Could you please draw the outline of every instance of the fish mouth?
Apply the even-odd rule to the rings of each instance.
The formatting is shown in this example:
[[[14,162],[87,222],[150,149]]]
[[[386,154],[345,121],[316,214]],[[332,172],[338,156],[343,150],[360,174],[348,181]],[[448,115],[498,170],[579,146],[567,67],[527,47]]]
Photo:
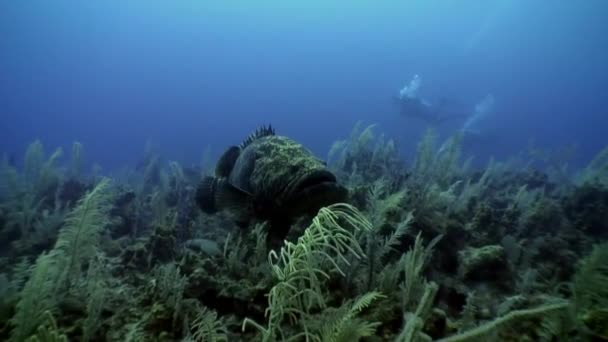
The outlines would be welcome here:
[[[297,181],[291,192],[292,194],[296,194],[301,192],[309,188],[317,187],[324,184],[335,183],[337,182],[336,177],[330,171],[323,169],[319,169],[306,174],[301,177]]]
[[[346,189],[338,184],[336,178],[333,173],[325,169],[319,169],[304,175],[297,180],[289,193],[290,200],[288,206],[292,210],[300,212],[307,212],[315,214],[321,207],[336,203],[345,201],[347,197],[348,193]]]

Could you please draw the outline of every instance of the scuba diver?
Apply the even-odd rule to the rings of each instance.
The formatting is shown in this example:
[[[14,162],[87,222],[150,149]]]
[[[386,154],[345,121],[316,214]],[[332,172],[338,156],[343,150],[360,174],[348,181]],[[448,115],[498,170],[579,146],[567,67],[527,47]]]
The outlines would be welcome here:
[[[417,119],[432,125],[438,125],[450,120],[464,117],[461,115],[446,115],[444,109],[445,101],[441,101],[438,105],[434,105],[428,101],[419,97],[418,95],[418,91],[421,85],[421,79],[418,74],[413,76],[412,80],[399,91],[399,95],[394,99],[399,108],[400,115],[409,118]]]

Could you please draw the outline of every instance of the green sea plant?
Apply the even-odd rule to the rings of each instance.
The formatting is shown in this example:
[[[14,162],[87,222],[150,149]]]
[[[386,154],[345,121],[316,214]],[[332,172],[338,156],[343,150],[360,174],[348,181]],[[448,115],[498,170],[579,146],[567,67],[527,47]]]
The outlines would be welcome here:
[[[591,184],[599,185],[605,188],[608,188],[608,146],[607,146],[597,154],[591,162],[576,176],[575,180],[578,185]]]
[[[56,237],[57,237],[59,229],[63,226],[66,217],[70,210],[70,206],[64,206],[60,201],[56,201],[54,206],[52,208],[44,209],[34,223],[32,232],[31,230],[27,239],[22,239],[33,245],[45,246],[53,242]]]
[[[125,335],[124,340],[126,342],[142,342],[146,341],[146,339],[144,329],[144,325],[143,321],[137,321],[139,322],[131,323],[126,325],[127,331]]]
[[[51,208],[41,209],[43,206],[41,201],[35,205],[29,205],[25,203],[20,207],[20,211],[15,211],[8,215],[8,222],[14,228],[19,228],[21,233],[20,239],[13,241],[11,245],[17,253],[21,254],[36,249],[36,247],[45,246],[52,244],[57,236],[59,230],[63,225],[66,216],[70,208],[63,205],[59,201],[55,201],[55,205]],[[24,199],[31,198],[28,194]]]
[[[420,232],[416,237],[413,247],[404,255],[405,279],[403,286],[403,304],[404,310],[411,310],[417,306],[416,300],[420,298],[423,293],[423,289],[426,282],[422,274],[423,269],[427,264],[431,257],[435,246],[443,236],[441,235],[436,236],[425,248]]]
[[[347,277],[351,278],[358,283],[358,287],[367,291],[379,288],[378,280],[382,278],[389,254],[396,253],[402,239],[407,233],[414,220],[413,211],[404,212],[401,208],[407,195],[406,190],[390,193],[386,179],[382,178],[373,183],[368,192],[366,213],[370,220],[372,229],[368,231],[358,231],[357,238],[360,244],[365,249],[367,258],[353,260],[353,266],[349,269]],[[366,270],[361,269],[360,265],[366,266]]]
[[[401,171],[401,163],[395,143],[392,139],[386,139],[384,135],[376,135],[374,130],[377,125],[374,124],[364,127],[362,122],[358,121],[354,127],[348,139],[334,142],[328,153],[327,162],[332,171],[337,174],[338,178],[350,187],[363,186],[368,182],[383,177],[390,179],[392,183],[400,183],[404,177]]]
[[[60,331],[54,318],[52,314],[48,311],[46,311],[43,318],[44,320],[42,324],[37,328],[36,333],[27,339],[26,342],[68,342],[67,336]]]
[[[595,246],[590,254],[582,260],[579,268],[574,278],[573,287],[573,308],[578,326],[584,333],[608,340],[608,242]]]
[[[266,227],[260,225],[225,236],[230,227],[221,215],[181,216],[181,204],[189,205],[191,173],[173,161],[161,168],[160,159],[150,155],[148,172],[139,171],[134,202],[139,202],[136,224],[130,225],[140,240],[104,235],[104,228],[115,228],[109,217],[114,191],[103,178],[96,187],[71,206],[57,201],[64,176],[82,177],[82,145],[72,145],[72,160],[62,169],[59,151],[47,157],[39,141],[29,146],[23,171],[4,158],[0,164],[0,233],[4,241],[0,266],[0,308],[4,324],[0,324],[0,337],[16,341],[66,341],[65,333],[78,340],[119,339],[138,341],[182,338],[186,341],[266,340],[351,341],[427,341],[433,338],[455,341],[514,339],[546,341],[575,340],[608,340],[608,295],[604,286],[608,281],[606,243],[598,245],[576,266],[575,260],[594,242],[603,242],[602,225],[603,192],[608,188],[606,152],[600,153],[572,184],[551,184],[544,174],[493,161],[483,170],[472,172],[461,161],[458,135],[437,148],[437,134],[426,132],[407,179],[391,141],[376,133],[376,126],[357,126],[350,139],[337,144],[329,164],[351,187],[352,201],[363,208],[368,220],[354,208],[343,204],[322,209],[299,239],[287,241],[281,250],[268,253]],[[459,268],[478,277],[480,271],[455,256],[472,248],[502,253],[512,269],[499,291],[485,283],[486,279],[465,282],[453,275]],[[133,250],[148,259],[126,273],[120,253]],[[440,236],[424,247],[421,238],[446,233],[441,250],[433,250]],[[195,237],[182,245],[177,235],[184,227]],[[569,201],[575,191],[593,194]],[[35,255],[49,248],[59,234],[54,249]],[[408,253],[402,250],[416,237]],[[424,276],[426,266],[430,266],[429,279]],[[430,262],[431,252],[440,254]],[[119,312],[115,306],[129,307]]]
[[[23,192],[24,183],[20,178],[20,176],[17,170],[9,161],[8,157],[4,155],[0,164],[0,202],[4,202],[17,195]]]
[[[419,142],[414,162],[412,168],[411,180],[416,183],[421,185],[428,184],[426,185],[436,184],[442,189],[446,189],[453,185],[456,181],[461,180],[469,167],[470,159],[461,165],[460,163],[462,135],[455,135],[445,141],[440,148],[436,148],[437,136],[433,129],[428,129],[423,136],[422,140]]]
[[[254,280],[265,277],[269,270],[268,259],[267,236],[267,225],[263,223],[258,223],[252,228],[251,233],[246,236],[242,234],[228,234],[224,243],[222,255],[223,255],[224,266],[228,274],[246,278],[249,280]]]
[[[69,176],[76,179],[80,178],[83,174],[84,154],[84,149],[83,145],[79,142],[74,142],[72,146],[71,157],[70,165]]]
[[[533,141],[528,148],[528,156],[532,159],[529,163],[530,166],[535,165],[537,169],[544,170],[550,182],[554,184],[560,184],[556,191],[563,191],[569,188],[572,183],[572,177],[570,168],[570,164],[573,160],[577,153],[578,148],[576,144],[569,144],[557,149],[547,150],[535,145]]]
[[[495,162],[494,159],[490,159],[484,171],[478,179],[473,179],[469,177],[462,181],[457,183],[452,192],[456,195],[454,199],[450,204],[450,211],[461,212],[466,211],[472,202],[473,201],[478,201],[488,195],[488,189],[497,176],[499,175],[502,169],[502,164]]]
[[[396,341],[405,342],[429,341],[430,337],[422,332],[425,322],[430,314],[435,297],[439,287],[436,283],[432,282],[426,283],[423,284],[423,292],[414,311],[407,311],[404,315],[404,320],[405,324],[402,330],[396,339]]]
[[[372,226],[379,228],[386,223],[389,215],[397,215],[404,203],[407,193],[405,190],[391,192],[389,180],[383,177],[374,181],[371,185],[368,191],[366,200],[367,208],[367,213]]]
[[[48,244],[55,237],[57,225],[53,224],[47,225],[49,219],[62,218],[58,214],[62,206],[59,196],[64,174],[59,165],[59,160],[62,155],[62,149],[56,149],[54,153],[47,157],[41,141],[36,141],[29,145],[24,157],[23,168],[19,169],[15,166],[5,157],[0,164],[0,210],[6,212],[4,231],[14,238],[12,242],[15,254],[22,255],[37,244],[42,245]],[[18,236],[12,233],[19,231]]]
[[[42,325],[45,319],[46,312],[56,313],[58,308],[57,293],[57,276],[60,270],[56,261],[53,255],[47,253],[43,253],[37,258],[36,262],[31,268],[31,275],[20,294],[20,298],[16,306],[16,312],[11,322],[14,327],[11,333],[11,339],[14,341],[23,341],[34,333],[37,328]]]
[[[417,236],[413,246],[408,252],[404,254],[398,265],[404,268],[405,278],[401,286],[400,296],[404,325],[396,341],[421,341],[426,339],[426,335],[421,332],[422,328],[430,313],[435,296],[438,290],[438,285],[433,282],[427,282],[422,273],[423,270],[429,261],[435,246],[443,236],[438,234],[425,248],[420,232]]]
[[[67,217],[64,225],[61,229],[54,248],[50,252],[41,254],[32,268],[30,277],[21,292],[15,315],[11,321],[14,327],[11,335],[14,340],[21,341],[29,336],[42,324],[43,316],[46,311],[55,313],[61,300],[79,283],[82,277],[83,266],[91,266],[91,261],[98,251],[99,235],[107,223],[112,193],[109,187],[109,181],[105,179],[91,191],[85,195]]]
[[[227,330],[222,320],[218,318],[218,316],[216,312],[205,307],[202,307],[198,312],[196,317],[192,324],[192,331],[193,329],[192,337],[194,341],[201,342],[228,342]]]
[[[457,135],[446,140],[440,148],[436,148],[437,134],[430,128],[424,135],[418,146],[410,176],[405,183],[405,188],[407,192],[406,203],[408,209],[413,210],[418,224],[442,232],[448,224],[448,217],[462,205],[463,199],[459,200],[460,194],[466,194],[462,188],[471,184],[466,179],[466,173],[469,168],[470,159],[461,164],[460,160],[461,150],[461,137]]]
[[[344,275],[344,267],[349,265],[348,256],[352,255],[361,258],[364,254],[355,237],[354,232],[361,229],[369,231],[371,227],[369,222],[359,213],[357,209],[347,204],[339,203],[320,209],[310,225],[296,243],[287,241],[278,253],[271,251],[269,255],[269,262],[277,283],[273,286],[268,295],[268,306],[266,310],[267,323],[265,327],[249,318],[244,319],[243,330],[248,326],[253,326],[261,333],[263,341],[285,340],[314,337],[305,324],[299,324],[301,332],[289,337],[283,329],[283,324],[286,319],[293,324],[301,323],[310,315],[312,310],[325,309],[327,305],[322,284],[334,274]]]
[[[345,140],[341,140],[334,142],[329,151],[327,159],[328,164],[333,166],[337,169],[342,170],[348,168],[347,164],[350,157],[360,154],[368,154],[371,148],[370,145],[374,138],[373,130],[376,125],[375,124],[362,128],[363,122],[359,120],[352,129],[349,139]]]
[[[608,339],[608,291],[605,286],[608,282],[608,243],[594,246],[592,252],[582,260],[572,283],[572,292],[573,296],[570,301],[556,298],[550,299],[545,303],[534,308],[515,310],[509,312],[493,320],[453,336],[445,338],[439,341],[447,342],[476,341],[483,338],[491,338],[510,326],[520,321],[532,318],[542,318],[540,325],[536,330],[536,334],[544,341],[561,340],[570,339],[574,330],[577,336],[591,339],[604,340]]]
[[[37,198],[35,193],[31,192],[26,192],[19,194],[15,194],[9,201],[4,204],[5,209],[6,208],[10,210],[6,218],[6,223],[7,227],[15,228],[20,231],[22,239],[27,239],[30,232],[33,230],[34,226],[40,218],[44,199]]]
[[[59,181],[60,177],[57,167],[58,160],[62,157],[63,153],[61,148],[56,149],[47,159],[42,143],[38,140],[37,140],[28,146],[24,159],[24,180],[27,187],[40,196],[42,196]]]
[[[559,301],[555,303],[549,303],[530,309],[515,310],[508,313],[491,321],[459,334],[440,339],[439,342],[459,342],[470,341],[491,340],[495,340],[498,338],[494,335],[500,330],[516,322],[526,319],[537,317],[541,317],[545,315],[551,314],[556,311],[562,311],[567,309],[569,305],[567,301]]]
[[[11,269],[10,273],[0,273],[0,322],[7,322],[13,313],[13,308],[20,298],[20,293],[30,276],[32,267],[31,266],[31,262],[26,258],[21,258]]]
[[[92,190],[79,200],[75,208],[67,215],[64,226],[60,230],[53,252],[62,267],[63,288],[67,290],[79,280],[84,265],[88,265],[90,261],[96,254],[98,250],[99,237],[103,229],[109,222],[108,214],[111,207],[111,202],[113,195],[108,178],[104,179]]]
[[[86,292],[87,296],[86,311],[86,318],[83,323],[83,332],[82,341],[87,342],[93,340],[96,332],[98,331],[102,323],[102,310],[104,309],[104,305],[110,294],[107,287],[106,280],[109,276],[104,273],[104,266],[99,258],[94,258],[90,264],[87,271],[86,282]]]
[[[381,324],[380,322],[369,322],[356,316],[358,316],[374,302],[386,297],[379,292],[373,291],[364,294],[356,299],[347,301],[338,308],[329,308],[324,311],[320,317],[314,317],[305,325],[310,325],[311,335],[320,341],[335,342],[342,342],[359,341],[363,338],[374,336],[377,329]],[[318,325],[318,331],[313,328]]]
[[[234,232],[227,234],[220,252],[205,261],[209,267],[213,267],[217,276],[206,275],[217,289],[219,295],[223,297],[232,298],[242,301],[247,301],[266,291],[272,284],[272,277],[268,260],[267,235],[267,225],[259,222],[249,232]]]
[[[161,265],[156,267],[153,272],[153,289],[155,299],[164,304],[173,314],[173,325],[176,326],[182,314],[183,299],[183,295],[187,280],[186,277],[181,274],[180,269],[175,263],[168,263],[170,264]]]

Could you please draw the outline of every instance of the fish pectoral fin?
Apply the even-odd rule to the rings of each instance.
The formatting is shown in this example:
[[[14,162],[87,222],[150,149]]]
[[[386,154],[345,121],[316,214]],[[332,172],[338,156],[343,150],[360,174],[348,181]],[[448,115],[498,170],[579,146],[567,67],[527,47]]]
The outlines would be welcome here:
[[[215,189],[214,198],[215,206],[220,210],[226,209],[236,216],[237,221],[247,221],[252,215],[252,195],[246,191],[239,188],[230,183],[225,179],[218,179],[216,188]]]
[[[234,213],[239,220],[247,221],[251,215],[251,207],[252,195],[245,191],[229,183],[227,179],[208,176],[202,179],[197,188],[196,195],[196,201],[200,209],[205,213],[212,214],[218,211],[226,209]]]
[[[197,187],[196,194],[196,200],[197,204],[202,211],[209,214],[212,214],[218,211],[218,207],[216,206],[215,195],[219,178],[207,176],[202,179]]]

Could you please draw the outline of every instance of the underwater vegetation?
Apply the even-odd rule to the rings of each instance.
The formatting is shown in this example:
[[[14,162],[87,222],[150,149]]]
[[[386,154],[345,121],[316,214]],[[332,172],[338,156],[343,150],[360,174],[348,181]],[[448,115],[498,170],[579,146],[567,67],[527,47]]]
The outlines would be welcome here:
[[[358,124],[348,138],[332,145],[325,168],[348,193],[345,199],[292,219],[285,240],[276,246],[268,236],[272,223],[265,218],[243,222],[230,210],[200,210],[197,201],[197,186],[210,175],[207,166],[185,167],[148,151],[139,167],[112,174],[84,170],[84,147],[76,142],[66,159],[59,148],[48,156],[39,140],[31,144],[17,167],[5,156],[0,165],[0,341],[536,341],[607,341],[608,333],[608,147],[583,169],[571,172],[562,167],[533,167],[528,161],[490,162],[481,169],[462,158],[458,134],[440,145],[434,132],[428,131],[418,145],[416,156],[406,164],[392,140],[377,134],[375,127]]]

